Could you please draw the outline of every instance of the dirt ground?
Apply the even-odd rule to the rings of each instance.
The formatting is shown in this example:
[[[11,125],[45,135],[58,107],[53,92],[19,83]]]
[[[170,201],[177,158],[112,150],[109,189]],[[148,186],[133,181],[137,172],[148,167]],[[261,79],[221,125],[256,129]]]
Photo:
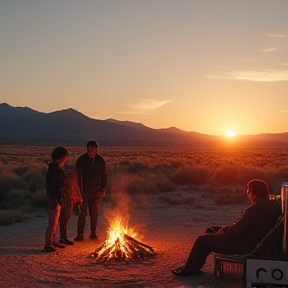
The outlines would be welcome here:
[[[98,235],[99,241],[89,240],[89,220],[87,219],[84,242],[77,242],[72,246],[68,246],[64,249],[58,249],[56,253],[47,253],[43,252],[45,230],[47,226],[46,210],[40,210],[34,213],[31,218],[22,223],[16,223],[9,226],[0,226],[0,287],[98,287],[102,288],[111,287],[175,287],[179,288],[192,287],[206,288],[211,287],[229,287],[238,288],[242,287],[241,283],[231,282],[215,283],[213,275],[214,264],[212,254],[208,258],[203,270],[205,274],[201,276],[175,277],[169,270],[183,263],[187,257],[194,241],[208,226],[229,224],[245,206],[227,206],[215,205],[209,200],[201,198],[200,191],[198,196],[195,192],[196,203],[192,206],[171,204],[159,200],[159,196],[139,197],[132,199],[131,207],[119,210],[126,215],[130,215],[131,225],[137,227],[143,237],[138,240],[154,248],[157,256],[149,259],[136,260],[128,262],[116,262],[96,263],[91,254],[105,241],[108,221],[104,216],[116,214],[107,203],[102,203],[99,213]],[[68,235],[71,240],[76,236],[77,215],[72,215],[69,224]],[[178,197],[176,193],[171,192],[168,197]],[[55,239],[59,241],[59,230]]]

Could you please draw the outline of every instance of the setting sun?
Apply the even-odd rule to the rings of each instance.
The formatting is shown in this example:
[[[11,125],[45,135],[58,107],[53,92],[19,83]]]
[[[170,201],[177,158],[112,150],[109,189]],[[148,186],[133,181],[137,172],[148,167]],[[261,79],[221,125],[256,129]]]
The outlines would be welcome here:
[[[235,136],[235,134],[233,130],[228,130],[225,132],[226,136],[230,138]]]

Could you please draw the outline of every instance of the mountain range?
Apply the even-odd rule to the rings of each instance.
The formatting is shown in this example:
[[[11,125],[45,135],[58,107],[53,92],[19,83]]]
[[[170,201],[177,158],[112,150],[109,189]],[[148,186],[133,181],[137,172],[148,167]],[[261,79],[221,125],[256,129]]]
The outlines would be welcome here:
[[[150,128],[140,123],[136,123],[128,121],[120,121],[113,119],[102,120],[94,119],[88,117],[76,110],[71,108],[49,113],[39,112],[27,107],[13,107],[3,102],[0,106],[0,144],[5,145],[68,145],[75,146],[84,145],[90,139],[94,139],[98,141],[101,146],[126,147],[177,147],[197,149],[223,149],[227,148],[240,149],[288,149],[288,132],[275,134],[269,133],[254,135],[241,135],[230,138],[219,136],[184,131],[174,127],[163,129],[156,129]]]

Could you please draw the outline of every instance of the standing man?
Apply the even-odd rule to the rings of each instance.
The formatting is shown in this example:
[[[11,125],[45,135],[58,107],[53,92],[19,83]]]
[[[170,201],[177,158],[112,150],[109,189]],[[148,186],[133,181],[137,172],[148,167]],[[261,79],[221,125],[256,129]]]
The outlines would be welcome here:
[[[82,194],[83,201],[80,207],[80,212],[78,218],[78,222],[77,226],[78,234],[74,241],[82,241],[84,240],[83,236],[86,219],[87,212],[87,208],[89,209],[90,223],[90,239],[98,239],[96,232],[97,223],[98,215],[98,206],[102,197],[105,194],[107,181],[107,176],[106,163],[104,159],[97,153],[99,145],[95,140],[89,140],[86,145],[88,151],[82,155],[78,158],[76,162],[75,169],[78,173],[79,186]]]

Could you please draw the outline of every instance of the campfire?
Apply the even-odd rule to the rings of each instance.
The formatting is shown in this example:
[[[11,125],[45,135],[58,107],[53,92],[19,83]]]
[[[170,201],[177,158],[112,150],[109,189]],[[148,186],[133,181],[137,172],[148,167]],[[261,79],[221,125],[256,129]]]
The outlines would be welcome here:
[[[120,219],[115,219],[111,225],[110,225],[106,240],[105,239],[104,244],[94,251],[92,255],[96,260],[97,262],[101,262],[115,260],[117,261],[126,260],[145,258],[155,255],[154,249],[146,244],[140,242],[134,238],[137,234],[130,229],[126,228],[125,227]]]

